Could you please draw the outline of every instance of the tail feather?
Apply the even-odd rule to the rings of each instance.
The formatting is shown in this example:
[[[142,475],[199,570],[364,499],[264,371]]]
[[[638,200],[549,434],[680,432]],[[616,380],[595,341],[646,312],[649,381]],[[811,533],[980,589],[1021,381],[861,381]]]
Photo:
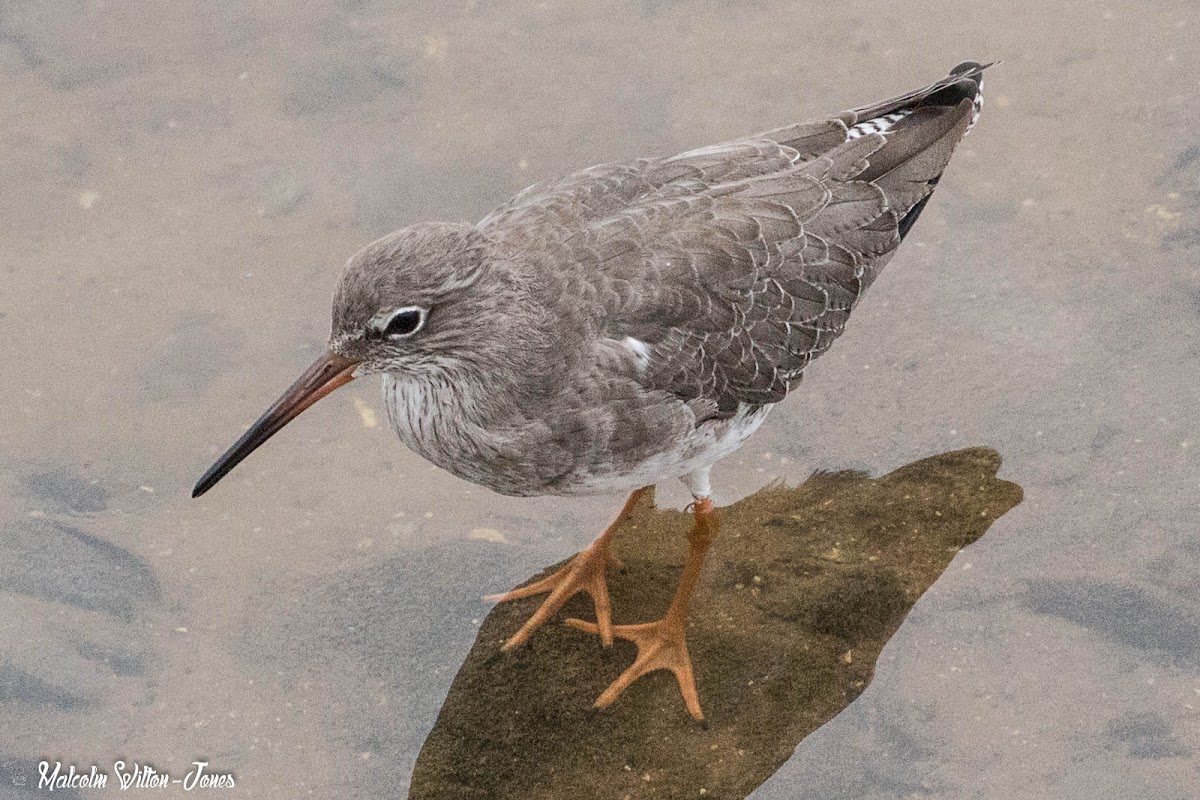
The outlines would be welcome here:
[[[851,110],[839,115],[848,128],[893,114],[908,115],[918,108],[927,105],[954,105],[962,96],[968,96],[981,107],[982,73],[997,62],[983,64],[972,61],[966,61],[954,67],[946,77],[926,87],[876,103]]]
[[[848,140],[874,133],[882,135],[885,144],[869,158],[869,164],[857,179],[870,181],[883,190],[890,208],[897,214],[900,239],[907,235],[924,209],[931,194],[957,145],[978,120],[982,106],[982,73],[990,64],[964,62],[953,69],[947,77],[921,90],[848,113],[862,120],[848,125]]]
[[[982,104],[982,73],[992,65],[967,60],[957,66],[943,79],[917,90],[880,102],[841,113],[823,120],[800,123],[766,132],[762,136],[796,151],[801,162],[820,156],[845,141],[876,133],[890,134],[901,123],[919,108],[948,102],[957,94],[971,97],[974,104],[974,111],[967,130],[976,123]]]

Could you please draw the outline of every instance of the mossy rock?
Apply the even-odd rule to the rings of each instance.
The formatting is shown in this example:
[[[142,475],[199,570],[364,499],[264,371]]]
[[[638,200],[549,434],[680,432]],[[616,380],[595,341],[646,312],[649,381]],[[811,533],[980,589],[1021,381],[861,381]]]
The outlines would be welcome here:
[[[818,473],[799,487],[771,486],[720,511],[721,533],[710,551],[689,617],[689,645],[706,720],[702,725],[689,718],[672,675],[662,670],[638,681],[605,712],[592,711],[591,702],[634,660],[634,645],[620,640],[608,651],[594,637],[551,620],[518,652],[503,655],[498,648],[540,604],[543,596],[497,605],[485,621],[417,761],[409,796],[415,800],[610,798],[744,798],[787,760],[799,742],[859,696],[871,679],[876,659],[911,607],[963,547],[977,540],[997,518],[1021,501],[1021,488],[996,478],[1001,459],[993,449],[975,448],[933,456],[874,479],[859,473]],[[616,534],[614,550],[627,566],[608,577],[616,624],[658,619],[670,602],[685,553],[689,514],[655,509],[647,496]],[[593,619],[590,598],[579,594],[559,615]]]

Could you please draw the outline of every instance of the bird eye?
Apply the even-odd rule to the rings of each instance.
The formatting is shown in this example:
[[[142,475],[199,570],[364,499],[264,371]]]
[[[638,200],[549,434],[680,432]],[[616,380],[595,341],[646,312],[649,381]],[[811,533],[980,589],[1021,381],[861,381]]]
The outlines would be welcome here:
[[[415,333],[424,325],[428,313],[423,309],[415,307],[407,307],[396,310],[388,319],[383,330],[384,334],[390,337],[400,337],[409,336]]]

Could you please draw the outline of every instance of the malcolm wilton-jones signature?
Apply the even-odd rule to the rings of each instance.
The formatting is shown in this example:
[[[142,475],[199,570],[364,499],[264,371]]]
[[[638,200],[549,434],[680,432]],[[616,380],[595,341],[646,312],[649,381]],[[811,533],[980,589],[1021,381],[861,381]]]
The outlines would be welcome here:
[[[112,775],[95,765],[85,769],[77,769],[74,764],[64,765],[59,761],[51,762],[44,760],[38,763],[38,776],[36,787],[52,792],[57,789],[101,788],[114,787],[122,790],[135,789],[160,789],[177,784],[187,791],[198,789],[230,789],[236,786],[234,774],[211,771],[208,761],[194,761],[183,777],[172,777],[171,773],[159,770],[148,764],[118,760],[113,763]],[[17,784],[18,776],[13,774],[13,781]]]

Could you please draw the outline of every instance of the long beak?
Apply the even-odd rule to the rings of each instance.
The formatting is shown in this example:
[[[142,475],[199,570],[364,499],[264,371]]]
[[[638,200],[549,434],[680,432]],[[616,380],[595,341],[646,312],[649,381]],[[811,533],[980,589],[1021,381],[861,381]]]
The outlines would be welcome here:
[[[360,362],[345,358],[332,352],[327,352],[313,363],[300,377],[209,469],[201,478],[193,489],[192,498],[198,497],[206,492],[253,451],[306,409],[320,399],[353,379],[353,372]]]

